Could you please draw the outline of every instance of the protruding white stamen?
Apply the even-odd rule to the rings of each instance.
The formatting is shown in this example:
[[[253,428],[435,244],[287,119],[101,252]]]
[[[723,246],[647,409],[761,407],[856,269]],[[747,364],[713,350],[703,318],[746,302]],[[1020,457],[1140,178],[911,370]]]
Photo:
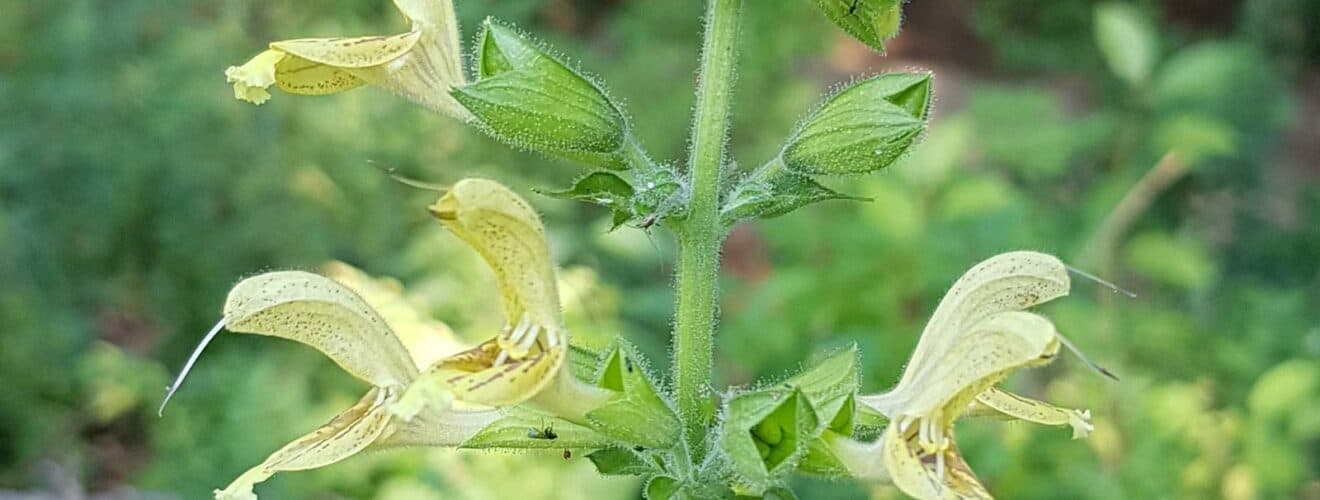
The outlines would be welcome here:
[[[943,437],[943,433],[942,422],[943,424],[942,408],[937,408],[934,413],[927,421],[930,428],[928,432],[928,438],[933,446],[942,449]]]
[[[531,324],[530,316],[526,313],[524,313],[521,318],[518,324],[514,329],[509,339],[513,342],[518,342],[526,335]]]
[[[547,340],[548,348],[552,349],[558,346],[559,340],[559,330],[555,329],[547,328]]]
[[[942,449],[936,452],[936,462],[937,476],[942,482],[945,477],[945,451]]]
[[[163,410],[176,391],[177,391],[199,357],[202,352],[219,332],[223,329],[225,322],[223,318],[211,329],[195,349],[176,378],[171,385],[166,388],[167,393],[158,410],[158,417],[163,416]]]
[[[1091,414],[1089,410],[1071,410],[1069,413],[1069,424],[1073,430],[1073,439],[1079,439],[1087,437],[1094,429],[1094,425],[1090,423]]]
[[[533,344],[537,341],[541,327],[538,325],[532,325],[528,330],[528,334],[526,334],[522,341],[517,344],[518,350],[524,352],[530,349]]]
[[[508,351],[501,350],[492,365],[492,367],[497,367],[502,366],[508,357]]]
[[[899,421],[896,423],[899,425],[899,429],[901,433],[905,433],[910,427],[914,419],[910,417],[904,417],[899,417]]]

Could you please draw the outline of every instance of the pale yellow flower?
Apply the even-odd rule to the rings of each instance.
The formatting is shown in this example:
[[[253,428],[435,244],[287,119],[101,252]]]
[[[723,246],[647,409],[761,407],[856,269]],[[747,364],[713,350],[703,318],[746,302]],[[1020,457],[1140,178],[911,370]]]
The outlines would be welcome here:
[[[921,499],[970,498],[991,498],[960,454],[954,438],[954,421],[970,414],[994,413],[1048,425],[1071,425],[1076,437],[1084,437],[1091,429],[1088,412],[1059,408],[1000,390],[993,387],[1014,371],[1043,365],[1053,360],[1066,342],[1050,321],[1024,309],[1068,294],[1070,282],[1066,266],[1053,256],[1034,252],[1010,252],[985,260],[964,274],[946,295],[924,331],[916,349],[897,386],[884,393],[859,397],[857,402],[888,417],[891,423],[877,443],[858,443],[836,436],[826,437],[834,451],[857,477],[890,481],[906,493]]]
[[[308,95],[332,94],[370,84],[379,86],[432,110],[463,120],[470,116],[449,94],[450,89],[465,84],[457,24],[451,0],[394,0],[395,4],[411,25],[410,31],[396,35],[343,38],[309,38],[272,42],[269,48],[242,65],[229,67],[225,73],[228,82],[233,84],[236,98],[260,105],[271,98],[267,88],[273,84],[290,93]]]
[[[438,343],[428,337],[446,333],[449,329],[414,312],[398,295],[398,288],[367,280],[361,273],[340,263],[330,268],[354,288],[319,275],[298,271],[270,272],[241,281],[229,294],[222,321],[205,337],[166,396],[173,394],[203,349],[221,329],[285,338],[306,344],[326,354],[344,370],[373,386],[357,404],[319,429],[287,445],[216,493],[220,499],[252,499],[254,485],[281,471],[312,469],[338,462],[369,447],[412,446],[457,446],[500,416],[500,411],[486,408],[511,406],[533,399],[542,408],[571,421],[584,422],[584,414],[616,394],[581,382],[567,373],[568,333],[562,322],[554,266],[539,218],[526,202],[504,186],[489,180],[469,179],[457,183],[429,210],[482,256],[495,272],[509,323],[501,333],[476,348],[439,358],[421,372],[421,364],[436,359],[434,348],[450,345],[452,338]]]
[[[506,325],[498,335],[474,348],[442,360],[430,367],[422,377],[423,383],[416,384],[399,410],[403,416],[416,409],[415,403],[432,400],[426,394],[441,391],[449,392],[459,401],[492,406],[502,406],[520,403],[541,392],[557,380],[553,393],[596,392],[574,383],[572,376],[560,376],[566,369],[565,361],[568,350],[568,333],[563,323],[553,263],[542,226],[536,213],[523,199],[499,183],[480,179],[467,179],[456,183],[439,201],[427,208],[438,220],[477,251],[494,270],[506,316]],[[564,417],[580,421],[580,410]],[[587,397],[593,402],[601,398]]]
[[[373,386],[360,401],[322,427],[290,443],[238,477],[226,489],[216,491],[217,499],[255,499],[253,486],[279,472],[317,468],[341,461],[370,447],[407,445],[420,446],[456,446],[500,416],[495,410],[455,410],[445,405],[431,405],[425,413],[411,421],[395,418],[389,408],[399,400],[403,390],[419,376],[408,350],[376,308],[348,286],[319,275],[300,271],[283,271],[263,274],[241,281],[230,293],[224,309],[224,317],[199,348],[197,353],[220,329],[285,338],[311,346],[326,355],[346,371]],[[176,389],[196,357],[196,352],[172,388]]]

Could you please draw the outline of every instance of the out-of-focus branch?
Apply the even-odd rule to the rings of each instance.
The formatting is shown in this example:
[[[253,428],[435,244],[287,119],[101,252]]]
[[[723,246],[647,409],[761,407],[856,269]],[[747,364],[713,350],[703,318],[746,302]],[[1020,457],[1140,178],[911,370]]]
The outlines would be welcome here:
[[[1091,236],[1083,247],[1077,260],[1081,265],[1093,267],[1103,273],[1108,273],[1112,268],[1116,247],[1131,226],[1167,188],[1185,175],[1188,170],[1188,164],[1174,151],[1169,151],[1130,189]]]

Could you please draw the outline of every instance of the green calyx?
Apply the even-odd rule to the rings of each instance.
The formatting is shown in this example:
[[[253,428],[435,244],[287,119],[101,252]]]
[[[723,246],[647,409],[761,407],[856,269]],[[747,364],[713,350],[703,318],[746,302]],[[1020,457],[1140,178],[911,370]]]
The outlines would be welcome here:
[[[480,37],[477,67],[478,79],[473,83],[453,90],[451,95],[474,116],[477,123],[493,136],[513,146],[613,170],[629,168],[624,150],[627,140],[627,119],[599,86],[546,50],[542,45],[509,26],[487,18]]]
[[[929,74],[894,73],[877,76],[854,84],[829,98],[799,126],[782,151],[782,160],[788,169],[803,174],[816,175],[859,174],[879,170],[891,165],[908,151],[924,128],[929,113],[931,98],[931,78]]]

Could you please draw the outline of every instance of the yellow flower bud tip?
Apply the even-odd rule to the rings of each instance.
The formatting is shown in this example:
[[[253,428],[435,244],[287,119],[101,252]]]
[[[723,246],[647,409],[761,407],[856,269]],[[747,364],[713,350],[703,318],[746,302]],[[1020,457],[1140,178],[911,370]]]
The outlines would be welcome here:
[[[457,210],[456,203],[447,195],[441,197],[437,202],[427,207],[428,212],[435,218],[443,222],[452,221],[456,220],[457,216]]]
[[[227,82],[233,84],[234,88],[235,98],[255,104],[260,105],[270,99],[271,95],[266,89],[276,81],[275,72],[275,66],[287,55],[282,51],[272,49],[264,51],[240,66],[231,66],[225,72]]]

